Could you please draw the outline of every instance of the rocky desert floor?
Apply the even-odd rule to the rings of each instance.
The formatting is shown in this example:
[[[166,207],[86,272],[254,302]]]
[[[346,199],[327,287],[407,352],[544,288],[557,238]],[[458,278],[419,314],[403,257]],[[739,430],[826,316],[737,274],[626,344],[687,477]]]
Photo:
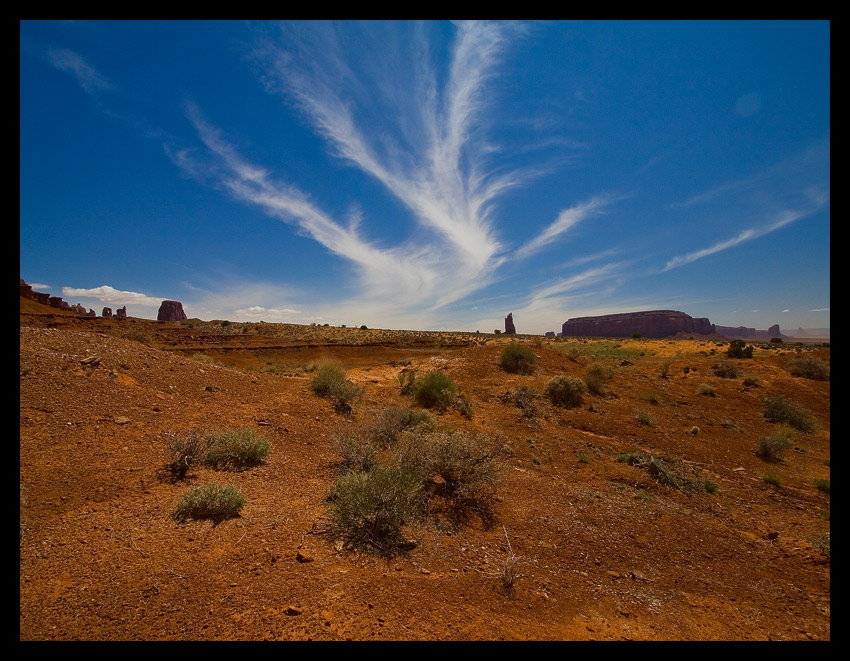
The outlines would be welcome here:
[[[744,376],[724,379],[713,372],[729,344],[718,338],[622,341],[211,322],[84,319],[22,301],[20,327],[20,639],[25,641],[246,640],[830,640],[830,383],[790,375],[787,362],[801,353],[829,362],[829,347],[757,346],[752,359],[736,360]],[[390,558],[352,550],[327,536],[328,491],[341,472],[334,438],[362,427],[388,408],[417,408],[400,390],[400,371],[444,370],[472,406],[471,418],[452,408],[430,412],[441,427],[470,435],[485,434],[499,443],[498,482],[491,521],[471,517],[461,525],[429,515],[405,531],[411,543]],[[183,480],[166,479],[168,435],[229,428],[253,428],[271,443],[266,462],[238,473],[194,466]],[[174,519],[176,506],[187,489],[214,481],[237,487],[248,499],[238,517],[220,521]],[[782,395],[809,413],[815,424],[813,432],[789,431],[792,446],[771,463],[756,455],[760,439],[779,433],[783,426],[764,420],[765,399]],[[347,416],[311,391],[311,365],[326,356],[342,361],[349,379],[364,389]],[[580,408],[555,408],[543,395],[546,382],[559,375],[582,378],[595,362],[614,372],[602,395],[586,395]],[[532,374],[509,374],[499,364],[504,345],[524,342],[539,359]],[[621,459],[634,451],[663,461],[673,483]],[[517,388],[532,396],[517,405]]]

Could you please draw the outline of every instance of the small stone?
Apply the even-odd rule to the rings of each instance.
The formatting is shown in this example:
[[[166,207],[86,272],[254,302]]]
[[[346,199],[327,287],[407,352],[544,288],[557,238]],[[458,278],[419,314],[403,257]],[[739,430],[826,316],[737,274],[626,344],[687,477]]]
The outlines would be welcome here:
[[[127,417],[125,416],[114,416],[112,421],[119,425],[123,425],[128,423],[132,421]]]
[[[313,562],[314,558],[309,554],[305,551],[299,550],[296,555],[296,560],[300,563],[306,563]]]
[[[296,616],[302,614],[302,609],[298,607],[290,605],[284,611],[286,615],[292,616]]]

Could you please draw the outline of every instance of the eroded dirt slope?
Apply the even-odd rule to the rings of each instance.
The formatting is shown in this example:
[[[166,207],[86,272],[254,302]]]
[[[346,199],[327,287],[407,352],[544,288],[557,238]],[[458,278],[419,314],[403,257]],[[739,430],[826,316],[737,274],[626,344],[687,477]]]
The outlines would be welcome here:
[[[829,532],[829,495],[814,482],[829,479],[830,384],[791,376],[784,366],[791,354],[767,349],[740,363],[750,380],[717,378],[710,369],[724,349],[711,340],[609,343],[528,341],[540,360],[533,375],[510,375],[498,366],[504,337],[441,350],[392,345],[391,334],[382,335],[381,346],[353,347],[315,337],[298,361],[334,354],[349,365],[348,376],[365,390],[348,418],[309,391],[311,373],[293,368],[280,341],[252,365],[250,351],[226,366],[225,353],[176,353],[155,322],[144,323],[147,343],[117,336],[115,324],[50,326],[23,314],[20,332],[20,636],[22,640],[343,640],[830,639],[830,566],[821,544]],[[326,512],[323,500],[339,471],[332,436],[357,427],[385,408],[413,406],[399,391],[400,370],[426,371],[444,369],[473,406],[471,421],[452,409],[434,415],[443,426],[501,439],[500,479],[493,526],[475,520],[457,530],[428,521],[409,531],[416,547],[389,561],[340,549],[321,534]],[[235,426],[257,429],[272,443],[268,462],[241,473],[195,468],[184,483],[162,479],[166,433]],[[207,521],[177,522],[171,515],[187,487],[212,481],[233,484],[248,497],[240,517],[215,525]],[[778,430],[763,418],[765,396],[788,396],[811,413],[817,428],[810,434],[796,433],[780,463],[767,463],[754,454],[759,439]],[[557,375],[582,377],[594,361],[614,369],[605,396],[590,396],[576,409],[553,408],[541,395],[547,381]],[[658,482],[645,470],[617,460],[618,454],[638,451],[663,458],[690,485],[716,484],[716,491],[677,489]],[[514,593],[506,596],[499,577],[510,554],[520,561]],[[537,394],[527,412],[516,406],[513,394],[520,385]],[[196,343],[212,350],[222,338],[204,337]],[[764,482],[765,473],[779,477],[780,487]],[[828,348],[813,352],[828,362]]]

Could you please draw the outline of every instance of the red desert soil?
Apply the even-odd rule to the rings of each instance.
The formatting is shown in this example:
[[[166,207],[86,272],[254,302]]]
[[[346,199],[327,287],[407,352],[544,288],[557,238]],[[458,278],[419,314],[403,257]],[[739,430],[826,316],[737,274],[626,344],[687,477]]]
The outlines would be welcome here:
[[[725,358],[726,344],[716,338],[613,341],[519,337],[540,359],[533,375],[508,374],[498,364],[506,338],[487,334],[413,333],[268,324],[85,319],[22,302],[20,332],[20,640],[828,640],[830,636],[829,493],[814,482],[830,478],[830,383],[791,376],[785,367],[795,348],[758,347],[752,359],[736,361],[748,379],[715,377],[711,366]],[[356,428],[387,407],[415,407],[400,391],[398,376],[403,368],[420,373],[443,369],[473,405],[471,421],[453,409],[432,413],[442,426],[473,434],[485,433],[503,443],[494,521],[454,528],[431,518],[407,531],[416,546],[389,560],[345,549],[328,539],[325,496],[340,471],[333,435]],[[163,479],[167,433],[249,427],[267,437],[272,449],[265,464],[237,473],[194,467],[183,482]],[[219,522],[174,520],[176,504],[189,487],[213,481],[233,485],[248,497],[239,517]],[[758,442],[781,428],[763,419],[765,397],[784,396],[811,412],[814,433],[795,432],[779,463],[767,463],[755,454]],[[338,357],[364,393],[348,418],[311,392],[308,363],[323,356]],[[604,396],[586,396],[581,408],[555,408],[542,397],[545,384],[556,375],[581,377],[594,361],[614,368]],[[691,489],[678,489],[655,480],[646,469],[617,460],[619,454],[638,451],[658,458]],[[519,572],[510,597],[499,580],[513,552]],[[529,417],[510,397],[519,385],[536,393]],[[806,348],[805,352],[829,362],[829,348]],[[764,482],[768,473],[779,477],[779,486]]]

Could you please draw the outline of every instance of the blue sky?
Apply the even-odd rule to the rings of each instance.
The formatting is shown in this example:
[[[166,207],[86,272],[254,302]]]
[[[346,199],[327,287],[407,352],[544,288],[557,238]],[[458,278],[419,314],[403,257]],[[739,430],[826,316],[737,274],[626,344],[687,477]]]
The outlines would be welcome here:
[[[826,22],[549,22],[536,23],[78,22],[23,21],[20,25],[20,275],[37,289],[95,309],[126,307],[131,316],[154,318],[162,299],[181,300],[189,317],[393,328],[493,331],[510,311],[521,334],[557,330],[570,317],[650,309],[675,309],[725,325],[784,329],[830,327],[830,24]]]

